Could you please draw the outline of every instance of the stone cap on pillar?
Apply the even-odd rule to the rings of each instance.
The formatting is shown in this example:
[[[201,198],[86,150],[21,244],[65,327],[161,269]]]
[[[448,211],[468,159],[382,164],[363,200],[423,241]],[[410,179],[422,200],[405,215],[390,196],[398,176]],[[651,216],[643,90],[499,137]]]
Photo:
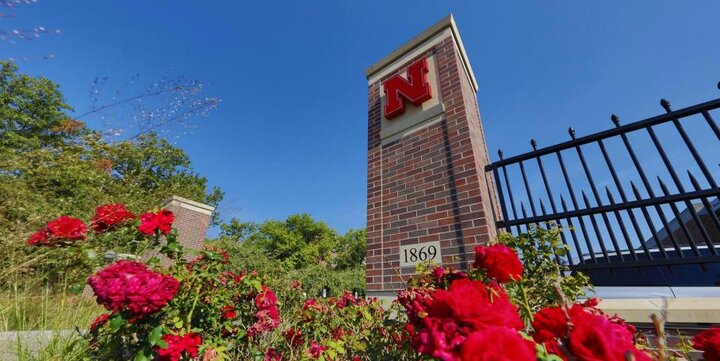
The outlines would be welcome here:
[[[432,39],[448,31],[452,34],[458,49],[466,75],[476,93],[479,87],[466,52],[456,23],[452,14],[450,14],[404,44],[379,61],[369,67],[365,70],[365,74],[371,84],[375,82],[379,79],[395,71],[397,67],[403,63],[405,59],[415,57],[434,45]]]

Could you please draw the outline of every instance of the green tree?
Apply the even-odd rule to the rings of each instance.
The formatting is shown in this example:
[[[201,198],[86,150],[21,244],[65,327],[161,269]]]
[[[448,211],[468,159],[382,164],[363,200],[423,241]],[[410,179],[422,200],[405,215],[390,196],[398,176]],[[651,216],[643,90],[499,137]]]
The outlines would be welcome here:
[[[109,142],[103,139],[100,133],[92,130],[66,114],[69,109],[57,85],[44,78],[35,78],[19,74],[16,66],[8,62],[0,62],[0,245],[5,251],[0,260],[0,268],[16,270],[15,265],[24,265],[35,256],[25,245],[26,238],[50,219],[64,214],[89,219],[97,205],[107,203],[125,203],[134,212],[143,212],[159,206],[163,200],[175,195],[214,205],[219,203],[223,195],[219,188],[209,189],[207,180],[194,172],[187,153],[153,133],[143,134],[132,140]]]
[[[365,230],[350,230],[346,234],[341,235],[322,221],[317,221],[307,214],[296,214],[289,217],[284,221],[269,220],[260,224],[244,223],[234,219],[228,224],[221,225],[221,238],[240,241],[249,246],[258,248],[271,259],[281,262],[289,269],[299,269],[315,264],[321,264],[333,269],[346,269],[361,265],[365,257]]]
[[[255,270],[268,275],[279,285],[288,285],[294,280],[300,280],[305,291],[312,296],[317,295],[324,285],[330,287],[332,294],[338,294],[344,290],[351,290],[355,288],[364,289],[364,264],[366,249],[365,230],[350,230],[344,234],[340,234],[325,223],[314,219],[308,214],[296,214],[283,221],[270,220],[259,224],[232,219],[229,223],[221,224],[221,234],[216,241],[219,246],[228,251],[232,262],[247,270]]]

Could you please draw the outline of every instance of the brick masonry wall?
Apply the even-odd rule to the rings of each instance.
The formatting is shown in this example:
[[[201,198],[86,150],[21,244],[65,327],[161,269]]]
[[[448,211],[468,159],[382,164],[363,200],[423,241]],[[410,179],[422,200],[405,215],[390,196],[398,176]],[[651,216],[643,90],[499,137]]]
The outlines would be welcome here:
[[[199,250],[203,248],[207,230],[210,224],[211,216],[192,209],[189,209],[178,204],[170,203],[164,207],[173,212],[175,219],[173,226],[178,230],[179,236],[179,242],[188,249]]]
[[[432,91],[440,95],[446,108],[443,120],[382,146],[380,136],[382,114],[381,103],[382,84],[386,77],[368,86],[368,183],[366,284],[368,291],[387,291],[404,288],[404,281],[416,271],[414,267],[399,268],[399,246],[440,240],[444,265],[463,269],[473,262],[475,246],[486,242],[496,236],[495,222],[497,206],[492,177],[483,170],[489,161],[475,91],[463,68],[462,61],[452,36],[448,36],[423,54],[399,67],[401,73],[411,63],[421,57],[436,56],[439,88]]]

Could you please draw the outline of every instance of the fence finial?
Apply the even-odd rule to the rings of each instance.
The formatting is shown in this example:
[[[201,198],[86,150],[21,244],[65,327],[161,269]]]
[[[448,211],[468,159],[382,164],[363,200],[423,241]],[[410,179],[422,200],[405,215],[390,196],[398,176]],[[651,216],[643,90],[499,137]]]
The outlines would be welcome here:
[[[568,128],[568,132],[573,140],[575,139],[575,133],[576,133],[574,128],[570,127]]]
[[[662,106],[666,111],[667,112],[671,112],[671,109],[670,102],[664,98],[660,100],[661,107]]]
[[[720,82],[718,82],[717,87],[719,90],[720,88]]]
[[[537,150],[537,143],[535,139],[533,137],[530,141],[530,143],[534,151]]]
[[[498,154],[501,161],[503,158],[503,154],[504,154],[502,149],[498,149]]]
[[[612,114],[611,116],[611,120],[616,127],[618,127],[620,126],[620,122],[619,118],[616,114]]]

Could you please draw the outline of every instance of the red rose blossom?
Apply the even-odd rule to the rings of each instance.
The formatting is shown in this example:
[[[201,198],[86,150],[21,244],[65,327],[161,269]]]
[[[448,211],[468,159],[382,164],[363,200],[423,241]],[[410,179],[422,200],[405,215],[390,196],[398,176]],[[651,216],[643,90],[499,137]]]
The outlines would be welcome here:
[[[67,216],[62,216],[47,223],[46,226],[30,236],[27,241],[27,245],[40,245],[44,246],[63,245],[71,244],[78,240],[84,239],[87,232],[87,226],[79,219]]]
[[[172,224],[174,220],[174,216],[172,212],[165,209],[163,209],[156,213],[146,213],[139,216],[141,224],[138,228],[138,232],[151,236],[155,234],[156,230],[159,230],[161,234],[167,235],[171,230]]]
[[[507,327],[520,330],[523,326],[516,308],[510,301],[508,296],[502,288],[492,285],[488,286],[481,282],[468,279],[459,279],[451,284],[448,290],[438,290],[433,295],[433,300],[428,310],[428,314],[452,318],[458,321],[463,325],[468,326],[475,330],[478,330],[491,325]]]
[[[67,216],[62,216],[46,224],[46,228],[52,237],[63,240],[72,241],[80,240],[84,239],[87,231],[87,226],[79,219]]]
[[[174,277],[150,271],[144,264],[138,262],[121,260],[101,270],[89,278],[88,282],[92,288],[97,298],[97,302],[110,311],[128,310],[139,316],[161,310],[174,296],[178,292],[179,283]]]
[[[534,340],[539,343],[543,343],[557,338],[566,337],[568,330],[568,321],[566,315],[560,307],[550,307],[548,308],[543,308],[535,314],[532,324],[534,331],[532,335]]]
[[[535,352],[535,347],[534,343],[523,338],[516,330],[503,327],[491,326],[481,330],[470,334],[463,344],[462,349],[462,361],[535,361],[537,358]]]
[[[223,312],[223,318],[232,320],[233,319],[237,318],[235,307],[231,305],[227,305],[221,309],[221,312]]]
[[[353,295],[353,294],[347,291],[345,291],[342,297],[338,298],[336,303],[336,307],[340,309],[353,305],[355,305],[358,301]]]
[[[307,350],[307,354],[313,359],[318,359],[323,352],[328,349],[328,346],[319,345],[317,341],[313,340],[311,343],[311,345]]]
[[[495,279],[500,282],[505,283],[511,281],[517,281],[522,277],[523,267],[515,251],[502,244],[496,244],[491,246],[479,246],[475,248],[475,261],[473,266],[477,268],[486,270],[488,276]]]
[[[692,340],[693,347],[698,350],[703,351],[703,357],[705,361],[720,361],[720,328],[715,327],[698,333]]]
[[[651,361],[651,358],[643,352],[635,348],[633,336],[625,326],[611,322],[605,315],[582,312],[572,316],[573,327],[568,340],[568,348],[573,355],[579,360],[584,361],[626,361],[625,353],[633,353],[636,361]]]
[[[255,315],[256,321],[248,330],[248,336],[251,337],[274,330],[279,324],[279,311],[277,307],[277,299],[273,291],[269,288],[263,285],[262,288],[262,292],[255,297],[255,304],[258,310]]]
[[[90,328],[91,332],[96,330],[106,324],[109,319],[111,315],[112,314],[102,314],[95,318],[96,319],[92,321]]]
[[[158,347],[158,361],[178,361],[182,357],[183,353],[187,354],[189,357],[194,358],[198,356],[198,348],[202,341],[199,335],[189,332],[183,336],[170,334],[163,335],[162,339],[169,345],[165,348]]]
[[[496,284],[487,285],[479,281],[474,281],[467,278],[462,278],[452,282],[448,290],[441,289],[433,291],[420,288],[399,293],[398,300],[406,309],[410,321],[414,323],[414,331],[412,335],[412,344],[414,349],[423,354],[429,355],[444,361],[461,360],[459,355],[462,346],[468,336],[473,333],[494,326],[517,330],[521,329],[523,325],[516,308],[509,300],[508,296],[501,287]]]
[[[107,204],[96,207],[96,212],[91,222],[92,228],[97,232],[103,232],[110,230],[127,221],[134,219],[135,215],[127,210],[124,204]]]
[[[47,245],[51,244],[49,232],[48,233],[47,229],[43,228],[30,236],[27,241],[28,246],[29,245]]]
[[[263,361],[281,361],[282,359],[281,355],[273,348],[269,348],[265,351]]]

